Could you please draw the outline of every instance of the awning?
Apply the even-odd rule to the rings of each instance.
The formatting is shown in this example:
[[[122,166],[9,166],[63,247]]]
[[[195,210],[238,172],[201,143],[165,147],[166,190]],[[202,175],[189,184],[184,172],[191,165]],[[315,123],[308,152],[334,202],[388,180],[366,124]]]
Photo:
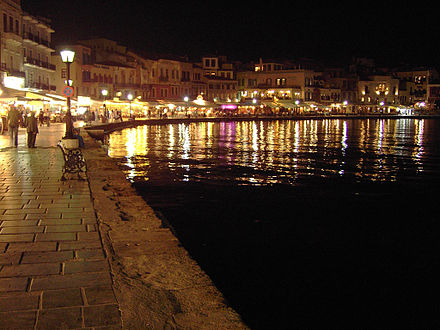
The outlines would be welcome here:
[[[272,101],[263,101],[265,100],[261,101],[261,105],[262,104],[269,107],[274,108],[276,108],[280,106],[278,105]]]
[[[18,90],[9,88],[2,85],[0,87],[1,92],[0,99],[9,99],[19,97],[24,97],[26,93],[26,91]]]
[[[278,100],[276,103],[281,107],[290,108],[294,108],[300,106],[296,104],[295,103],[295,102],[291,100]]]

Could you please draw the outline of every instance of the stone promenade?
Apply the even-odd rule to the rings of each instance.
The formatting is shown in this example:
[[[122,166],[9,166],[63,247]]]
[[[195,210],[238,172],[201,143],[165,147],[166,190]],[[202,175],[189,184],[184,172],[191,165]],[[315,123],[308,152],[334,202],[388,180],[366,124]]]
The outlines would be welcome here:
[[[62,126],[53,125],[49,128],[41,127],[35,149],[28,149],[24,144],[24,131],[20,135],[18,148],[9,148],[7,136],[0,136],[0,329],[74,329],[78,328],[99,329],[121,329],[121,314],[113,290],[109,264],[105,254],[97,227],[97,220],[93,206],[88,181],[75,180],[61,181],[63,160],[61,151],[55,145],[62,135]]]

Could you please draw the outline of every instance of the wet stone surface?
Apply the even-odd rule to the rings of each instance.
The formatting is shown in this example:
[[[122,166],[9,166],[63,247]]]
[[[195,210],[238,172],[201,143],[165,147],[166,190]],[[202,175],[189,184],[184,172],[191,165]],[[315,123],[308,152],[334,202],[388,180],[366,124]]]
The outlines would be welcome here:
[[[0,149],[0,328],[34,329],[83,328],[106,326],[121,328],[122,324],[120,311],[112,290],[110,273],[99,235],[96,235],[97,222],[87,181],[70,180],[62,182],[60,178],[63,161],[61,153],[56,147],[29,149],[20,147]]]

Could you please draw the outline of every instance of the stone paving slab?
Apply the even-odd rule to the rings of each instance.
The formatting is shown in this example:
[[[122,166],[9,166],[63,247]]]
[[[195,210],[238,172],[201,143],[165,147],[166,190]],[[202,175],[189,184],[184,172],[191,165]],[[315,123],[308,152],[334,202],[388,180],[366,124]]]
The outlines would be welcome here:
[[[122,328],[121,315],[113,290],[109,266],[97,227],[97,221],[87,181],[72,180],[61,181],[63,160],[61,152],[56,146],[38,147],[38,136],[36,149],[28,149],[21,145],[17,148],[0,148],[0,328],[25,329]]]

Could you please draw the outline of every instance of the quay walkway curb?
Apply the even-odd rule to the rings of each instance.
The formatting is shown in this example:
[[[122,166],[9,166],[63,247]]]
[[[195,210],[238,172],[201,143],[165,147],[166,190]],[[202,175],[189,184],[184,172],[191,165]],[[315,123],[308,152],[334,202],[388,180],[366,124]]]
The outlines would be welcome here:
[[[248,329],[236,312],[228,306],[224,298],[209,278],[181,245],[170,229],[166,227],[131,185],[114,160],[107,156],[106,147],[82,132],[86,146],[83,151],[87,165],[87,169],[93,201],[99,224],[99,228],[110,263],[114,282],[114,289],[122,314],[124,329]]]

